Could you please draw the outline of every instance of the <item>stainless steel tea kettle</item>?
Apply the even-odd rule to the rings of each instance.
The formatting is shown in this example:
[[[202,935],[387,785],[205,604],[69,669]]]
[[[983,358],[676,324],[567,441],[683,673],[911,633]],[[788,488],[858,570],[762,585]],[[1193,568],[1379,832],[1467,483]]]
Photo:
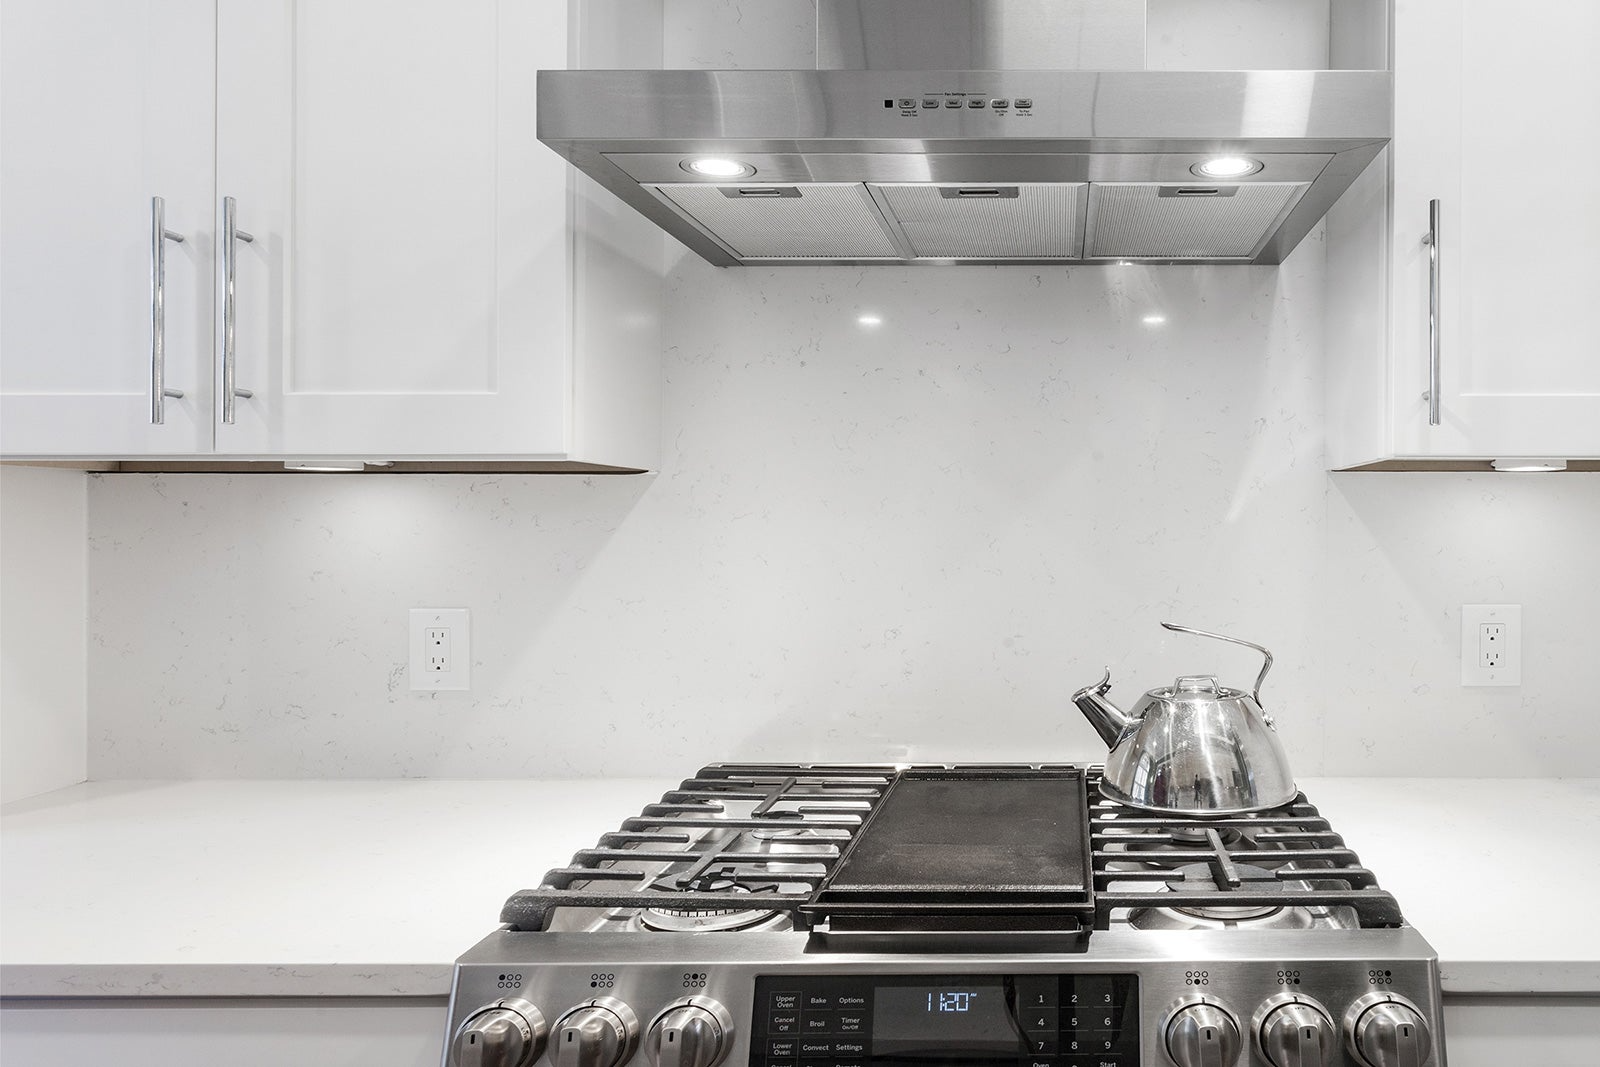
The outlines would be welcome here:
[[[1124,712],[1105,698],[1111,686],[1109,668],[1101,682],[1078,691],[1071,698],[1110,747],[1101,787],[1108,797],[1138,809],[1183,816],[1217,816],[1267,810],[1289,803],[1298,793],[1271,718],[1260,708],[1258,692],[1274,660],[1269,650],[1248,641],[1164,622],[1166,629],[1235,643],[1260,651],[1266,659],[1251,693],[1219,686],[1214,676],[1180,676],[1171,687],[1149,690],[1131,712]]]

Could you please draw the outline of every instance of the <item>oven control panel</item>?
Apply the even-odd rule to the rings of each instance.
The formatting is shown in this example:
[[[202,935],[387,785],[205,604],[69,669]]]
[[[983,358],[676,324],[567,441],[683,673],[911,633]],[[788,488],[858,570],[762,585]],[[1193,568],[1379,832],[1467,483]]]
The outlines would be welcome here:
[[[1083,953],[952,954],[825,951],[791,932],[600,937],[602,952],[588,938],[512,932],[492,935],[458,964],[441,1067],[1112,1067],[1447,1067],[1436,963],[1424,942],[1409,930],[1291,931],[1266,936],[1096,933]],[[1281,950],[1315,943],[1322,955],[1296,958]],[[1204,949],[1184,959],[1177,948]],[[1230,960],[1221,945],[1240,946]]]
[[[1134,974],[769,975],[756,977],[749,1067],[794,1067],[795,1063],[820,1060],[871,1067],[908,1064],[1014,1067],[1032,1062],[1050,1067],[1137,1067],[1140,1060],[1138,979]]]

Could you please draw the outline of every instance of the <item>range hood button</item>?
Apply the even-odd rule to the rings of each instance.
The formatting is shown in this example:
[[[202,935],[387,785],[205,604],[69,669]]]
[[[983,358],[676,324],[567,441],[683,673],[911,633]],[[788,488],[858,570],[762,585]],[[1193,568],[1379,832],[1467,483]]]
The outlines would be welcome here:
[[[1033,102],[1031,98],[1017,98],[1015,101],[1015,106],[1019,109],[1031,109]]]
[[[940,99],[933,97],[927,97],[922,100],[922,107],[928,109],[936,109],[940,107]]]

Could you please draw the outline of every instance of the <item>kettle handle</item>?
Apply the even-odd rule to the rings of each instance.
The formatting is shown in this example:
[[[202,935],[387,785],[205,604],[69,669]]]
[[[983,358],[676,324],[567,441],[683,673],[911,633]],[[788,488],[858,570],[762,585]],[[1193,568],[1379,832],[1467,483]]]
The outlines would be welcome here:
[[[1216,639],[1244,646],[1261,653],[1264,657],[1264,663],[1256,680],[1252,696],[1259,707],[1260,704],[1260,690],[1263,682],[1273,664],[1273,656],[1269,650],[1257,644],[1237,638],[1162,621],[1161,625],[1168,630]]]

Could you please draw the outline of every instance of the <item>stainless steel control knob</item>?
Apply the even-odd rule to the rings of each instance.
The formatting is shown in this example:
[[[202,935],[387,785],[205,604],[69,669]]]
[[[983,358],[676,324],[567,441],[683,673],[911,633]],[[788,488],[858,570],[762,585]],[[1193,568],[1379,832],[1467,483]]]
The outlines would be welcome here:
[[[1163,1030],[1168,1057],[1179,1067],[1234,1067],[1241,1049],[1241,1033],[1237,1016],[1213,998],[1204,995],[1182,999],[1169,1011]]]
[[[1357,1061],[1367,1067],[1421,1067],[1429,1061],[1432,1051],[1432,1036],[1424,1015],[1414,1003],[1396,994],[1374,992],[1357,999],[1344,1014],[1344,1027],[1348,1048]]]
[[[727,1052],[732,1036],[732,1015],[718,1002],[708,997],[691,997],[672,1003],[654,1019],[644,1040],[645,1053],[652,1067],[715,1067]]]
[[[535,1005],[517,998],[505,998],[475,1013],[464,1021],[457,1031],[452,1041],[453,1063],[459,1067],[528,1067],[543,1049],[548,1031],[544,1018]]]
[[[1321,1004],[1309,997],[1287,992],[1268,998],[1257,1010],[1252,1020],[1252,1030],[1261,1057],[1273,1067],[1333,1067],[1340,1034],[1331,1016]]]
[[[637,1016],[626,1004],[614,998],[604,997],[589,1000],[569,1010],[555,1023],[549,1057],[556,1067],[617,1067],[632,1056],[638,1045],[639,1027]]]

